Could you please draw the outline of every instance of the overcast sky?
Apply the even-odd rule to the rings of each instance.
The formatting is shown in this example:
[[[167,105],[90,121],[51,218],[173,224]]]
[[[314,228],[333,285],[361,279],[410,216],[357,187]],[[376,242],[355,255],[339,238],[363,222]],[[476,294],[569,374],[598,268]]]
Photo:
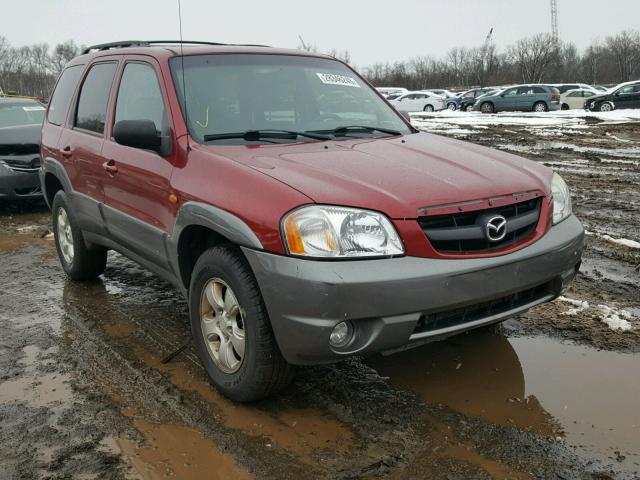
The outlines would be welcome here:
[[[522,37],[550,29],[550,9],[548,0],[406,0],[402,1],[320,0],[316,1],[294,0],[234,0],[230,1],[200,0],[182,0],[184,39],[217,41],[227,43],[254,43],[296,48],[300,34],[306,42],[317,45],[323,52],[330,49],[349,50],[354,64],[362,67],[378,61],[404,60],[417,55],[442,56],[449,48],[460,45],[472,46],[481,44],[490,28],[494,26],[494,41],[500,48]],[[179,38],[177,0],[2,0],[0,33],[14,46],[43,42],[53,44],[72,39],[81,44],[92,44],[125,39],[170,39]],[[581,49],[592,41],[627,28],[640,29],[640,0],[558,0],[560,38],[575,42]]]

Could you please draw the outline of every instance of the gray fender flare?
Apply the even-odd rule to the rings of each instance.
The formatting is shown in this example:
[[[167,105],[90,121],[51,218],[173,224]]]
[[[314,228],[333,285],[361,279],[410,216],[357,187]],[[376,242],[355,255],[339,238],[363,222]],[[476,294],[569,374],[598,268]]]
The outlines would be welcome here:
[[[65,192],[69,193],[73,191],[72,185],[64,166],[56,159],[52,157],[45,157],[43,160],[42,167],[39,173],[40,175],[41,187],[48,206],[51,207],[48,202],[45,181],[46,174],[51,174],[55,176],[61,184]]]
[[[195,225],[206,227],[225,237],[235,244],[255,249],[263,249],[261,242],[248,225],[242,220],[236,216],[222,209],[209,205],[197,202],[190,201],[182,205],[177,214],[173,231],[171,235],[170,240],[176,247],[183,230],[187,227]]]
[[[205,227],[217,233],[237,245],[254,249],[262,250],[263,246],[257,236],[245,222],[236,216],[222,209],[203,203],[190,201],[182,205],[178,212],[173,231],[167,239],[167,250],[172,268],[178,278],[182,277],[180,271],[179,246],[180,237],[185,229],[195,225]]]

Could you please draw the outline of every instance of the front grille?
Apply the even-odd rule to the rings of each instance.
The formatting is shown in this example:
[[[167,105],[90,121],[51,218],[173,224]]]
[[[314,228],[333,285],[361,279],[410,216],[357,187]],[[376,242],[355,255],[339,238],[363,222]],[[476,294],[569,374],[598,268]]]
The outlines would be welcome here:
[[[37,172],[40,167],[40,157],[35,157],[29,161],[23,160],[19,160],[4,158],[0,161],[3,163],[9,168],[17,172]]]
[[[538,222],[540,214],[541,197],[509,205],[477,211],[420,217],[418,222],[432,245],[437,251],[445,253],[458,253],[491,251],[511,245],[527,237],[533,233]],[[503,239],[496,241],[489,240],[486,235],[486,221],[494,215],[502,215],[507,221],[506,227],[507,232]]]
[[[423,314],[417,323],[413,333],[423,333],[472,322],[509,311],[526,305],[541,299],[553,293],[553,285],[549,282],[538,286],[496,299],[459,308],[433,313]]]

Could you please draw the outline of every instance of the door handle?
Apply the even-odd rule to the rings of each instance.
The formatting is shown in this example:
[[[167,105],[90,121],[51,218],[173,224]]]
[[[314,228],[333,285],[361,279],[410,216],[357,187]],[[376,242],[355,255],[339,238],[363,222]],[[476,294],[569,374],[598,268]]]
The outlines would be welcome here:
[[[118,169],[113,160],[109,160],[109,161],[103,163],[102,166],[104,170],[108,173],[113,175],[113,174],[117,173]]]
[[[61,152],[61,155],[66,158],[70,158],[73,154],[73,150],[70,146],[66,146]]]

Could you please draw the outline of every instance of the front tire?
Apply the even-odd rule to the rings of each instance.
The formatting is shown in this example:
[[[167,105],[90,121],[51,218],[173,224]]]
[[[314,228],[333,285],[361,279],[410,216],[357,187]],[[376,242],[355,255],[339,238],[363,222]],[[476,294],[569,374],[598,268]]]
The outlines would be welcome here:
[[[570,108],[568,104],[564,103],[563,103],[561,107],[562,110],[569,110]]]
[[[467,105],[465,109],[467,113],[468,112],[472,112],[473,110],[473,105]]]
[[[613,110],[614,109],[612,104],[609,102],[603,102],[599,107],[599,111],[604,112],[608,112]]]
[[[494,110],[494,105],[490,102],[484,102],[483,104],[482,102],[480,109],[482,113],[494,113],[495,109]]]
[[[72,279],[78,281],[94,280],[103,273],[106,267],[107,255],[107,250],[101,247],[87,248],[83,235],[73,212],[69,207],[69,203],[65,192],[61,190],[55,194],[52,204],[53,228],[56,247],[61,264],[66,274]]]
[[[428,112],[434,112],[434,107],[432,105],[428,104],[424,107],[423,111]]]
[[[449,103],[447,106],[448,109],[452,111],[454,111],[458,108],[457,107],[455,103]]]
[[[293,367],[287,363],[278,349],[265,306],[256,280],[246,260],[236,248],[231,246],[217,246],[205,251],[196,262],[190,286],[189,299],[191,329],[199,357],[213,384],[223,395],[237,402],[251,402],[267,397],[281,390],[289,384],[293,377]]]

